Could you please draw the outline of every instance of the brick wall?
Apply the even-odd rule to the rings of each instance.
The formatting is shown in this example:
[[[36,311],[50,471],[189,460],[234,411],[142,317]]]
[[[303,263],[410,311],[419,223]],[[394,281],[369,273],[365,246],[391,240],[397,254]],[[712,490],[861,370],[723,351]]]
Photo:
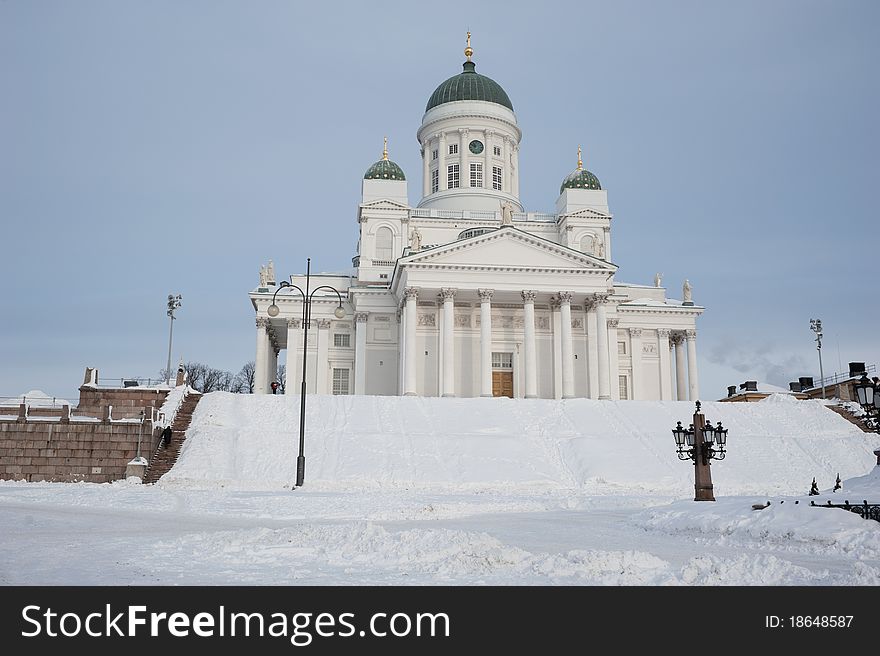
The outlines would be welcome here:
[[[141,455],[150,459],[159,441],[159,430],[152,431],[149,422],[143,425],[126,423],[30,421],[26,422],[0,421],[0,480],[56,481],[63,482],[81,481],[103,483],[124,478],[127,463],[137,455],[138,436],[142,429]]]

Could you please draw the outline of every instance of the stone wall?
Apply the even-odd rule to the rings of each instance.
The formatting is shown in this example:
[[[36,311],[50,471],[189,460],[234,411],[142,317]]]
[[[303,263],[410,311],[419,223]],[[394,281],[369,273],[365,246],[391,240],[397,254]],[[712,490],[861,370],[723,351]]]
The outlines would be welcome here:
[[[132,418],[139,418],[141,410],[145,407],[160,408],[168,394],[169,389],[141,388],[134,387],[128,388],[100,388],[84,384],[79,390],[80,395],[79,402],[74,414],[80,416],[103,417],[104,407],[113,406],[113,419]]]
[[[138,438],[141,434],[141,455],[149,460],[159,443],[159,431],[151,429],[151,424],[72,421],[68,424],[57,421],[1,421],[0,426],[0,479],[12,480],[74,482],[79,481],[102,483],[124,478],[127,463],[137,455]]]

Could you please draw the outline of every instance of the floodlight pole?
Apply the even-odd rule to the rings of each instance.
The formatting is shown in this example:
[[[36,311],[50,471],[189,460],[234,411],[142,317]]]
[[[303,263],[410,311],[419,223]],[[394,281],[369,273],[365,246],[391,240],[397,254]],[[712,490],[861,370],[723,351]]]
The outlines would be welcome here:
[[[167,365],[166,370],[166,384],[170,385],[171,362],[173,331],[174,311],[180,307],[182,298],[181,294],[175,295],[168,294],[167,313],[170,319],[169,341]]]
[[[826,398],[823,367],[821,351],[822,345],[822,337],[823,337],[821,320],[817,319],[811,319],[810,322],[811,329],[816,333],[816,339],[820,370],[820,384],[822,391],[822,399]]]

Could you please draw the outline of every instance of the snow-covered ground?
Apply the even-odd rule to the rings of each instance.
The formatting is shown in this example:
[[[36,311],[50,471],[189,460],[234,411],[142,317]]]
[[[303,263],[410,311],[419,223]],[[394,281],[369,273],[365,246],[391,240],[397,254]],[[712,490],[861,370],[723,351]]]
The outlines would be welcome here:
[[[298,435],[298,397],[213,394],[203,397],[178,464],[157,486],[133,483],[93,484],[0,483],[0,582],[4,584],[190,584],[343,584],[880,585],[880,524],[842,510],[810,507],[806,493],[814,475],[822,489],[830,489],[839,470],[843,490],[811,498],[818,500],[880,501],[880,475],[871,452],[880,442],[816,403],[774,397],[757,404],[705,404],[704,414],[730,428],[728,459],[713,465],[717,503],[693,503],[692,465],[677,460],[670,430],[677,420],[688,421],[694,407],[687,403],[328,397],[309,397],[306,486],[292,490]]]

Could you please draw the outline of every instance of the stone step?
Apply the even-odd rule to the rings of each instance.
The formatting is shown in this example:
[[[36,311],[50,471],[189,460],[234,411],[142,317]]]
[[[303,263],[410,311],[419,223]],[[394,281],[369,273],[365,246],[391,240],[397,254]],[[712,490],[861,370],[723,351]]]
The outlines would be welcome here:
[[[866,423],[863,418],[856,416],[849,410],[843,406],[835,405],[828,405],[826,407],[858,427],[864,432],[869,433],[874,432]]]
[[[161,441],[149,464],[145,474],[144,483],[155,483],[173,467],[179,455],[182,446],[186,438],[186,431],[191,423],[192,415],[201,398],[202,394],[190,394],[185,399],[175,416],[172,426],[172,437],[170,445],[166,447]]]

